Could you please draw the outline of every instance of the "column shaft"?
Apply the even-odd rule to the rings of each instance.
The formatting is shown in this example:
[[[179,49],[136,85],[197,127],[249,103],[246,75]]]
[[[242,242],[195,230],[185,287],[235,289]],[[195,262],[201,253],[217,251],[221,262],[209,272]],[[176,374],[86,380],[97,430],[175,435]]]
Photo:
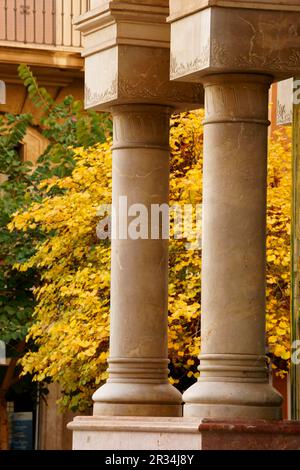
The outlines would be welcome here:
[[[203,212],[202,284],[200,380],[184,394],[185,416],[199,416],[215,418],[256,418],[279,419],[281,398],[269,384],[269,377],[265,353],[265,281],[266,225],[267,151],[268,107],[268,91],[271,80],[268,76],[253,75],[226,74],[204,77],[206,117],[204,139]]]
[[[94,414],[111,415],[178,416],[182,414],[181,395],[168,381],[167,337],[168,323],[168,240],[163,238],[162,217],[158,224],[160,229],[157,239],[151,239],[151,208],[153,204],[168,204],[169,192],[169,119],[170,111],[168,107],[152,105],[121,105],[113,108],[114,132],[113,155],[113,204],[115,220],[112,243],[111,284],[111,322],[109,372],[109,380],[94,395]],[[137,229],[130,233],[130,228],[138,216]],[[144,215],[148,215],[147,227],[138,225],[146,221]]]

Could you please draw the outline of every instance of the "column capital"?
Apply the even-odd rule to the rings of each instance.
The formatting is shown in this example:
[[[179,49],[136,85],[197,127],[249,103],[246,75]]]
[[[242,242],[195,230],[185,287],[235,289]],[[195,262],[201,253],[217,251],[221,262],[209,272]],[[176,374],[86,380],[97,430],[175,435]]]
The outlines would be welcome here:
[[[203,125],[214,123],[246,123],[261,124],[269,127],[267,95],[265,91],[269,89],[272,81],[272,77],[268,75],[254,74],[215,74],[203,77],[203,84],[205,92],[205,98],[206,118]],[[261,98],[259,101],[257,98],[258,94]],[[262,99],[263,95],[266,99]]]
[[[169,29],[166,25],[166,18],[169,11],[168,0],[146,0],[142,1],[132,0],[99,0],[98,5],[94,8],[77,18],[75,22],[76,27],[82,32],[85,37],[85,42],[83,56],[86,57],[97,52],[120,44],[129,45],[170,48]]]
[[[298,0],[253,0],[249,1],[241,0],[188,0],[184,3],[177,0],[170,0],[170,15],[168,20],[171,25],[171,79],[189,82],[201,82],[205,75],[216,73],[259,73],[272,75],[273,80],[279,80],[300,74],[300,6]],[[187,44],[186,37],[191,38]]]
[[[149,104],[160,104],[169,106],[176,110],[182,110],[200,107],[203,103],[203,87],[199,84],[174,83],[170,82],[170,26],[166,21],[169,12],[168,0],[141,0],[111,1],[101,0],[96,7],[75,20],[75,27],[82,32],[84,40],[85,74],[85,103],[87,108],[103,111],[110,110],[111,106],[118,104],[142,103]]]
[[[169,151],[169,124],[171,109],[166,106],[138,104],[130,104],[128,105],[118,105],[111,108],[113,119],[113,128],[114,140],[113,149],[124,148],[140,148],[140,146],[150,148],[160,149]]]

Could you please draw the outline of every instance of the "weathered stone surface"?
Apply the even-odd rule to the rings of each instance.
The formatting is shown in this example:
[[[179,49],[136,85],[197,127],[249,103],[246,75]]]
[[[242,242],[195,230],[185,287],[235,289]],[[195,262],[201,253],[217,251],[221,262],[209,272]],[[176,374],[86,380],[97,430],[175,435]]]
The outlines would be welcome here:
[[[127,196],[129,205],[141,203],[148,207],[154,203],[163,204],[168,202],[168,121],[171,111],[200,106],[203,97],[202,82],[205,88],[206,121],[204,135],[204,182],[202,300],[202,350],[199,381],[184,394],[186,416],[198,418],[171,422],[172,433],[179,433],[182,439],[176,442],[176,448],[202,448],[208,435],[207,448],[214,446],[208,438],[219,439],[219,427],[199,428],[198,419],[204,417],[219,419],[276,420],[281,418],[281,397],[269,384],[264,341],[267,134],[268,120],[268,92],[270,84],[276,78],[293,74],[300,68],[300,38],[297,21],[300,11],[294,2],[257,2],[231,1],[181,2],[182,7],[174,0],[170,19],[172,26],[171,63],[169,57],[170,27],[165,23],[168,8],[167,1],[93,1],[94,9],[80,18],[76,23],[85,36],[86,86],[86,106],[96,110],[112,110],[114,121],[113,174],[113,200],[116,207],[120,196]],[[166,240],[136,240],[116,238],[112,243],[111,345],[108,382],[94,394],[94,414],[101,416],[103,421],[75,421],[72,426],[75,431],[75,448],[81,445],[91,448],[129,448],[129,432],[133,431],[140,448],[172,448],[167,424],[153,419],[141,431],[147,431],[147,444],[143,444],[140,430],[125,418],[107,419],[103,416],[181,416],[181,396],[167,381],[167,266],[168,250]],[[243,432],[245,446],[250,445],[247,440],[250,429],[248,423],[245,428],[222,428],[225,434],[231,429]],[[171,83],[169,79],[169,66],[172,79],[180,80]],[[191,440],[182,437],[186,431]],[[160,434],[165,439],[161,445]]]
[[[203,76],[214,73],[259,73],[270,74],[275,80],[287,78],[300,73],[300,5],[292,2],[227,2],[202,2],[200,7],[198,2],[191,2],[189,10],[186,4],[181,10],[176,0],[171,0],[171,15],[169,19],[171,23],[171,79],[178,80],[200,82]],[[187,36],[192,47],[187,47],[185,39]]]
[[[202,302],[200,376],[199,381],[184,393],[184,415],[221,419],[264,419],[275,420],[281,418],[281,396],[270,386],[265,355],[265,310],[266,194],[268,106],[268,89],[275,79],[292,76],[300,70],[300,5],[292,1],[235,1],[211,0],[199,2],[192,0],[183,3],[176,0],[171,0],[171,79],[204,84],[206,118],[204,136],[203,208],[202,241]]]
[[[300,11],[299,0],[185,0],[184,2],[181,0],[170,0],[170,15],[169,19],[177,19],[191,14],[209,7],[220,7],[262,10],[269,10]]]
[[[195,418],[129,418],[87,417],[78,417],[68,426],[73,432],[74,439],[73,446],[74,450],[88,450],[92,449],[101,450],[213,450],[300,450],[300,422],[277,422],[271,423],[264,421],[221,421],[203,420]]]
[[[251,422],[243,421],[229,421],[219,422],[206,420],[202,420],[199,429],[202,440],[202,450],[300,450],[300,422],[292,421],[276,421],[272,423],[260,420]]]
[[[204,101],[203,89],[200,84],[172,83],[169,80],[170,58],[168,49],[162,48],[155,48],[124,45],[119,45],[90,56],[86,57],[86,67],[85,104],[87,108],[92,108],[96,110],[106,110],[117,104],[124,104],[144,102],[150,104],[165,104],[176,110],[200,107]]]
[[[203,88],[200,84],[172,83],[169,78],[170,62],[170,26],[165,22],[168,14],[168,0],[159,1],[121,1],[102,1],[98,7],[81,16],[75,23],[77,27],[83,34],[84,39],[85,75],[86,88],[85,97],[86,107],[98,110],[105,110],[116,104],[140,103],[141,99],[145,103],[154,104],[164,104],[178,110],[196,108],[203,104]]]

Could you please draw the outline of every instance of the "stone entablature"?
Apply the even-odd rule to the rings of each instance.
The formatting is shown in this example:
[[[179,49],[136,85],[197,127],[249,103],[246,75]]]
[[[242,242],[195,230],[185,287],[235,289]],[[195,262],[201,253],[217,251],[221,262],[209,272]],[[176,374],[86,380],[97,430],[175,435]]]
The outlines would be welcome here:
[[[166,19],[169,9],[167,0],[160,0],[153,5],[153,2],[143,3],[131,1],[114,1],[101,0],[99,5],[76,20],[75,26],[85,35],[84,49],[83,56],[86,57],[96,52],[121,44],[154,47],[159,47],[169,48],[170,37],[169,28],[166,28]]]
[[[200,82],[204,75],[215,73],[260,73],[272,75],[275,81],[296,75],[300,69],[300,5],[292,2],[272,2],[272,10],[266,2],[253,3],[250,9],[251,2],[239,2],[211,1],[201,2],[201,9],[198,2],[191,1],[191,9],[189,13],[186,5],[180,10],[178,0],[171,0],[171,14],[169,18],[171,25],[171,80],[177,80]],[[186,48],[185,37],[189,37],[192,47]],[[256,9],[258,4],[262,7],[264,3],[266,9]],[[290,6],[295,7],[292,12]]]
[[[85,60],[85,97],[86,107],[98,110],[108,110],[112,105],[144,102],[150,104],[164,104],[175,109],[190,109],[200,107],[204,99],[202,86],[198,84],[174,83],[169,81],[170,58],[169,52],[170,44],[170,26],[165,22],[168,14],[168,1],[160,0],[156,2],[121,1],[102,1],[100,5],[76,20],[76,27],[83,33],[85,46],[84,54]]]
[[[281,0],[277,1],[271,0],[183,0],[170,0],[170,13],[169,20],[179,19],[210,7],[220,7],[261,10],[270,10],[274,11],[278,10],[291,11],[300,11],[299,0]]]

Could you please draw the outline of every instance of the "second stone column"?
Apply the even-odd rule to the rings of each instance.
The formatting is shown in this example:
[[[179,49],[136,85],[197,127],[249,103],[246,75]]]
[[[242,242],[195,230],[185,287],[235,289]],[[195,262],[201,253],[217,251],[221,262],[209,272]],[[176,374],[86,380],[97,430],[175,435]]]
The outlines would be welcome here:
[[[202,258],[202,301],[200,375],[199,381],[184,393],[185,408],[183,413],[187,416],[197,416],[221,419],[281,419],[281,396],[270,386],[265,348],[266,212],[268,111],[268,94],[271,78],[265,75],[245,74],[218,74],[204,77],[206,119],[204,133],[203,213]]]

